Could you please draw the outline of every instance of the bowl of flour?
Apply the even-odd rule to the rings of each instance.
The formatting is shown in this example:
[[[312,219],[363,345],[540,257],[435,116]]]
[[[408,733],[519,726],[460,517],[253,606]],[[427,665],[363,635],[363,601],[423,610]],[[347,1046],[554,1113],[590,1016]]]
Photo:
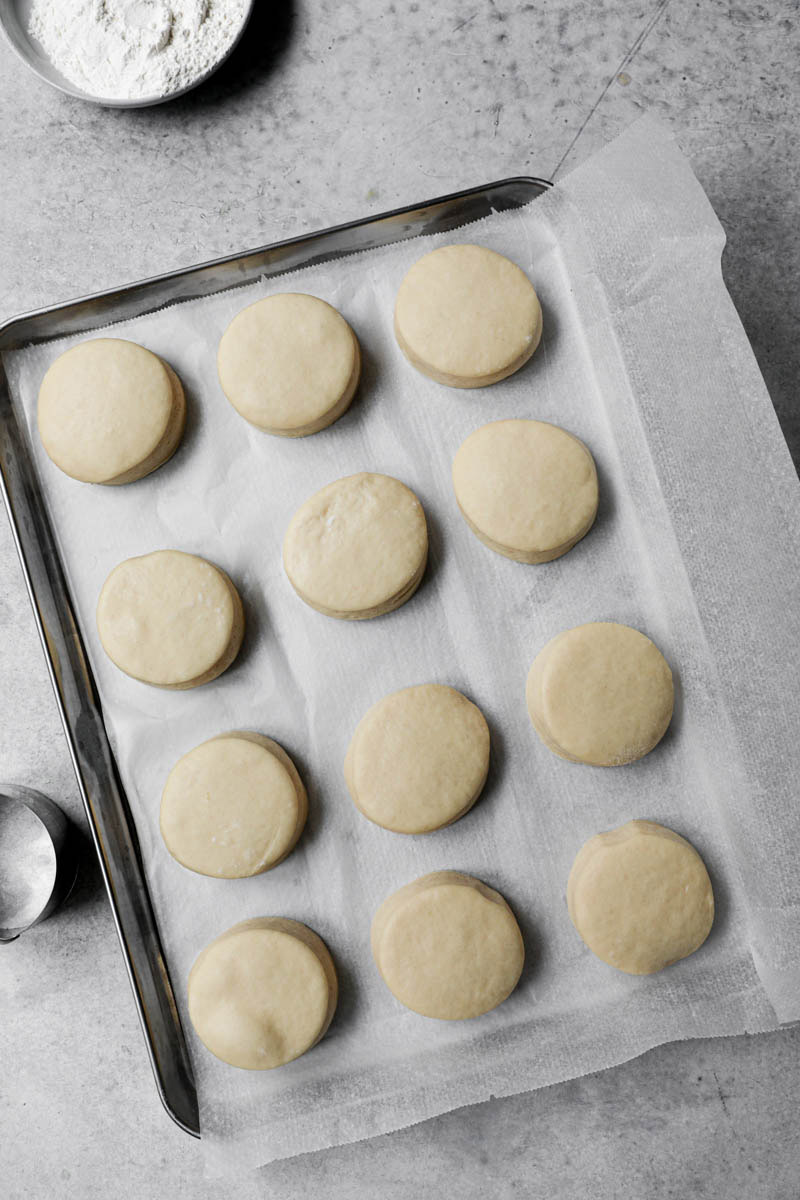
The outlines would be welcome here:
[[[255,0],[13,0],[0,4],[0,26],[12,48],[34,72],[51,85],[71,95],[110,107],[139,107],[153,105],[180,96],[205,81],[228,58],[242,36]]]

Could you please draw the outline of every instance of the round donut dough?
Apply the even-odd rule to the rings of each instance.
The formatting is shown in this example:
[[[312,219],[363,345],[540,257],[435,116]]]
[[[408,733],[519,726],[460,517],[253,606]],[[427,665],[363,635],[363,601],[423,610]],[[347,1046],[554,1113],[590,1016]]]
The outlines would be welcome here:
[[[358,383],[361,363],[359,345],[353,330],[341,315],[326,302],[311,295],[288,293],[270,296],[247,307],[236,316],[223,334],[218,351],[218,374],[224,394],[241,415],[257,427],[271,434],[296,437],[314,434],[334,422],[349,407]]]
[[[587,447],[576,437],[555,425],[533,420],[515,419],[492,422],[476,430],[463,442],[454,459],[452,473],[457,503],[470,528],[483,543],[499,554],[523,563],[544,563],[568,552],[590,529],[597,513],[598,487],[594,461]]]
[[[336,1008],[338,989],[335,967],[329,951],[317,934],[301,923],[287,918],[265,917],[239,922],[209,944],[199,955],[189,974],[188,989],[189,1016],[199,1037],[214,1056],[235,1067],[262,1071],[278,1067],[304,1054],[321,1039],[328,1028]]]
[[[185,867],[204,875],[222,878],[242,878],[260,874],[279,864],[293,849],[305,824],[308,808],[306,790],[291,759],[277,743],[259,734],[237,731],[214,737],[185,754],[171,770],[163,791],[160,814],[161,834],[170,853]]]
[[[187,689],[208,682],[226,670],[238,653],[244,633],[244,615],[239,594],[224,571],[202,558],[175,550],[163,550],[125,560],[112,570],[101,591],[97,608],[97,629],[105,652],[123,672],[143,682],[164,688]]]
[[[490,385],[516,372],[534,354],[542,334],[542,309],[534,288],[523,271],[506,257],[480,246],[465,244],[441,247],[425,255],[412,266],[401,283],[395,304],[394,327],[398,344],[411,363],[424,374],[445,385],[464,389]]]
[[[455,688],[436,684],[425,684],[406,688],[384,697],[368,711],[357,726],[345,760],[345,778],[354,803],[367,818],[386,829],[405,834],[426,833],[455,822],[473,806],[485,784],[489,763],[490,734],[482,712]]]
[[[606,621],[577,626],[560,634],[547,643],[534,661],[527,678],[526,699],[531,720],[542,741],[554,752],[567,760],[598,766],[615,766],[635,761],[650,752],[665,734],[673,711],[674,692],[671,671],[662,654],[646,636],[627,626]]]
[[[421,582],[427,558],[428,542],[426,521],[422,506],[412,491],[397,480],[385,475],[364,472],[334,481],[316,493],[299,508],[289,525],[283,545],[283,561],[288,578],[300,597],[310,606],[327,615],[343,619],[366,619],[390,612],[409,600]]]
[[[77,344],[58,357],[46,373],[38,396],[38,426],[44,449],[55,464],[69,476],[85,482],[118,485],[138,480],[166,462],[177,449],[185,425],[185,402],[183,389],[175,371],[154,354],[133,342],[113,338],[101,338]]]
[[[649,821],[633,820],[612,831],[596,835],[586,842],[576,857],[568,880],[567,897],[569,914],[583,941],[601,960],[631,975],[652,974],[695,952],[707,938],[714,920],[714,900],[711,882],[702,859],[687,840],[667,828]]]
[[[504,897],[475,878],[453,871],[436,871],[405,886],[383,901],[372,922],[371,941],[374,959],[387,986],[402,1004],[423,1016],[451,1020],[476,1017],[500,1005],[517,986],[524,962],[524,943],[516,920]]]

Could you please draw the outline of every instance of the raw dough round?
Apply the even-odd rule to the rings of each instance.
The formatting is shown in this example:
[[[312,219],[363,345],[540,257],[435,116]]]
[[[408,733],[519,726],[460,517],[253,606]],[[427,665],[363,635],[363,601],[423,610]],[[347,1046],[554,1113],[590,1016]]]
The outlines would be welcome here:
[[[185,402],[183,388],[174,370],[154,354],[133,342],[113,338],[101,338],[77,344],[57,358],[44,377],[38,397],[38,424],[43,446],[54,463],[69,476],[85,482],[118,485],[138,480],[166,462],[177,449],[185,425]]]
[[[598,502],[597,473],[592,455],[582,441],[558,426],[534,420],[513,419],[493,422],[476,430],[461,444],[453,463],[452,474],[457,503],[470,528],[483,543],[499,554],[523,563],[544,563],[565,554],[588,532],[595,520]]]
[[[422,1016],[449,1020],[471,1018],[487,1012],[502,1003],[517,986],[524,962],[524,943],[516,920],[504,897],[475,878],[453,871],[438,871],[413,881],[386,899],[378,909],[372,922],[371,937],[373,956],[384,981],[399,1001]]]
[[[368,711],[357,726],[345,760],[345,778],[354,803],[365,816],[386,829],[405,834],[425,833],[446,826],[463,816],[475,803],[484,785],[488,771],[490,739],[488,727],[480,710],[456,689],[435,683],[409,687],[386,696]]]
[[[484,247],[465,244],[441,247],[425,255],[412,266],[401,283],[395,304],[394,327],[398,344],[411,363],[424,374],[441,383],[457,388],[475,388],[495,383],[520,369],[536,350],[542,334],[542,312],[536,292],[524,272],[510,260]]]
[[[268,433],[292,437],[314,434],[333,422],[348,409],[358,384],[361,363],[359,345],[353,330],[341,315],[326,302],[311,295],[288,293],[270,296],[247,307],[234,318],[223,335],[218,350],[218,372],[223,391],[236,410],[250,422]]]
[[[366,619],[390,612],[409,600],[421,582],[427,558],[428,542],[426,521],[422,506],[413,492],[397,480],[385,475],[364,472],[337,480],[321,489],[302,505],[290,522],[283,545],[283,561],[288,578],[302,600],[322,613],[342,619]]]
[[[659,650],[645,635],[627,626],[609,622],[596,622],[572,628],[554,637],[536,657],[528,675],[526,691],[527,706],[533,726],[548,748],[567,760],[598,766],[614,766],[632,762],[649,753],[663,737],[672,716],[674,693],[671,670]]]
[[[260,874],[279,864],[293,849],[305,824],[308,807],[306,790],[291,759],[277,743],[259,734],[237,731],[214,737],[185,754],[171,770],[163,791],[160,814],[160,830],[169,851],[183,866],[201,874],[222,878],[241,878]]]
[[[651,821],[633,820],[611,831],[593,836],[578,853],[569,876],[567,896],[569,914],[579,934],[592,952],[605,962],[631,975],[652,974],[695,952],[707,938],[714,920],[714,900],[711,882],[702,859],[689,842],[671,830]]]
[[[109,575],[101,591],[97,608],[97,628],[105,652],[123,672],[143,682],[166,688],[187,689],[208,682],[226,670],[238,653],[244,633],[244,614],[238,592],[224,571],[202,558],[175,550],[163,550],[122,561]]]
[[[338,989],[335,967],[329,951],[317,934],[301,923],[287,918],[265,917],[239,922],[209,944],[199,955],[189,974],[188,989],[189,1016],[199,1037],[215,1056],[230,1065],[251,1070],[264,1070],[278,1067],[304,1054],[321,1039],[328,1028],[336,1008]]]

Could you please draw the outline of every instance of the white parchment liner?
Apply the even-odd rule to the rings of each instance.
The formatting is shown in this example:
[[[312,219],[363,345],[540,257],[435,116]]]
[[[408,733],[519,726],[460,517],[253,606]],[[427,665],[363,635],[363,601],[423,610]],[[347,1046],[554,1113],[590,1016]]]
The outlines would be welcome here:
[[[800,490],[767,393],[719,271],[724,234],[690,168],[661,126],[646,117],[533,205],[436,238],[407,242],[122,323],[112,333],[141,342],[170,361],[186,384],[190,409],[185,444],[169,465],[141,482],[120,488],[90,487],[64,477],[43,454],[34,428],[40,377],[72,338],[5,356],[14,397],[23,411],[102,699],[106,723],[133,809],[165,950],[191,1047],[209,1170],[219,1173],[392,1130],[461,1105],[540,1086],[621,1062],[666,1040],[767,1029],[800,1016],[800,724],[798,712]],[[238,920],[266,913],[307,921],[328,942],[340,970],[342,999],[328,1037],[306,1057],[277,1071],[253,1074],[227,1067],[205,1052],[186,1022],[184,979],[204,943]],[[474,874],[504,892],[522,924],[529,956],[521,984],[504,1006],[476,1021],[445,1023],[403,1010],[384,987],[369,956],[369,919],[387,893],[423,873],[445,866]],[[568,920],[563,893],[572,858],[586,838],[635,816],[662,821],[698,847],[713,876],[719,915],[701,952],[655,977],[628,978],[587,952]],[[365,821],[348,798],[341,768],[351,733],[366,708],[393,689],[426,680],[453,684],[478,703],[492,726],[493,764],[485,794],[465,820],[425,838],[396,836]],[[297,850],[276,870],[250,881],[217,881],[194,875],[172,861],[158,834],[158,809],[164,778],[178,757],[207,737],[237,727],[272,735],[293,755],[310,789],[311,819]],[[524,700],[525,675],[537,650],[560,629],[594,619],[627,622],[653,637],[675,670],[679,697],[671,730],[660,747],[637,765],[604,771],[563,762],[542,746],[530,727]],[[292,513],[313,491],[336,477],[366,469],[394,474],[419,494],[430,520],[431,562],[417,597],[393,615],[360,624],[331,620],[302,605],[283,575],[279,546]],[[436,243],[477,241],[513,258],[534,280],[544,309],[544,339],[532,362],[514,377],[486,390],[459,392],[428,382],[405,362],[392,337],[393,296],[408,265]],[[598,462],[602,500],[596,527],[571,553],[550,565],[522,566],[495,555],[477,541],[458,514],[449,478],[452,456],[467,434],[490,419],[524,415],[558,423],[587,442]],[[123,558],[166,546],[202,554],[226,569],[242,592],[249,627],[240,661],[216,682],[187,693],[166,693],[126,678],[102,654],[93,621],[97,596],[108,571]],[[356,329],[364,352],[363,385],[348,415],[310,439],[284,440],[260,433],[239,418],[219,390],[214,359],[221,332],[246,302],[282,290],[306,290],[336,305]]]

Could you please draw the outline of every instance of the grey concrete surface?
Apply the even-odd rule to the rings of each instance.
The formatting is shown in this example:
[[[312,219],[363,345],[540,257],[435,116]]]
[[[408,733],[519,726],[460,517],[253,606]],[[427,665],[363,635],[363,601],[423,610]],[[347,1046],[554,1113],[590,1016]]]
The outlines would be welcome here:
[[[800,18],[795,0],[745,4],[680,0],[538,0],[443,0],[438,4],[327,0],[262,4],[242,48],[220,75],[195,94],[158,109],[107,111],[65,98],[39,82],[0,43],[0,316],[508,174],[559,176],[646,109],[673,127],[728,231],[724,270],[796,459],[800,458],[798,287],[800,280],[800,167],[796,113],[800,84]],[[394,1135],[274,1165],[236,1182],[240,1196],[354,1198],[498,1197],[793,1200],[800,1196],[800,1153],[795,1127],[800,1095],[800,1029],[765,1036],[672,1045],[602,1075],[454,1113]],[[12,1200],[229,1196],[232,1185],[204,1181],[198,1147],[169,1123],[156,1097],[98,872],[87,849],[78,887],[64,911],[0,953],[0,1194]],[[86,829],[4,516],[0,519],[0,777],[38,786],[58,799]]]

